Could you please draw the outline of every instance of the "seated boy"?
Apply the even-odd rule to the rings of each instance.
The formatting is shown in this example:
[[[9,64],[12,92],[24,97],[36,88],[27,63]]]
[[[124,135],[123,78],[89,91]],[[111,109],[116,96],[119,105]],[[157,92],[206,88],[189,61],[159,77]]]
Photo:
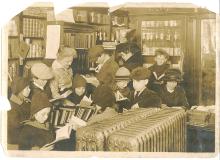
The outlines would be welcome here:
[[[154,91],[157,92],[158,92],[160,88],[163,83],[163,80],[165,73],[166,70],[169,69],[170,65],[168,64],[167,63],[168,58],[169,60],[169,56],[168,54],[165,50],[161,49],[157,49],[155,52],[155,61],[156,63],[150,67],[149,68],[150,72],[151,70],[151,75],[149,81],[149,88]]]
[[[131,90],[130,89],[128,86],[128,84],[130,81],[130,72],[127,68],[123,67],[120,67],[116,73],[116,79],[115,77],[116,85],[115,92],[116,102],[117,106],[118,104],[119,109],[119,113],[121,113],[123,112],[123,108],[125,109],[129,109],[131,104],[130,105],[129,95]]]
[[[132,106],[131,108],[138,108],[159,107],[161,106],[161,100],[159,96],[153,91],[149,90],[146,86],[148,82],[148,80],[150,76],[150,71],[146,68],[142,67],[138,67],[132,71],[131,74],[131,78],[133,81],[133,85],[134,89],[135,90],[130,93],[130,98]]]
[[[30,105],[29,101],[27,101],[28,96],[29,98],[30,90],[29,85],[29,81],[27,78],[17,77],[16,77],[12,83],[11,89],[12,93],[9,99],[11,107],[11,109],[7,114],[7,124],[8,128],[7,130],[8,134],[7,140],[8,138],[8,144],[18,144],[18,140],[17,136],[19,135],[21,127],[21,122],[25,120],[29,119],[30,115]]]
[[[176,69],[170,69],[165,72],[164,82],[165,82],[163,86],[161,88],[159,92],[159,94],[162,100],[163,101],[161,102],[169,107],[171,107],[175,106],[175,107],[179,106],[187,108],[190,108],[186,97],[184,89],[179,85],[178,84],[182,79],[180,70]]]
[[[50,114],[50,111],[52,106],[49,100],[48,96],[45,91],[45,87],[48,81],[49,80],[53,78],[53,75],[49,67],[42,63],[37,63],[32,66],[31,71],[33,78],[33,83],[34,87],[32,92],[31,105],[31,116],[29,120],[25,121],[22,128],[18,139],[19,141],[19,149],[22,150],[31,150],[33,146],[34,147],[41,147],[48,143],[54,139],[54,136],[50,128],[49,122],[47,121]]]

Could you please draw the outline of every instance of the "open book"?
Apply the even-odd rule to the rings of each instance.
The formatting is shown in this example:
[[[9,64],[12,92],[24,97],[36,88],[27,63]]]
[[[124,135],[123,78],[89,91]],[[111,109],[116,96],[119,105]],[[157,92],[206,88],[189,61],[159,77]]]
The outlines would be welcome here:
[[[72,92],[71,90],[67,90],[67,91],[63,93],[60,97],[56,98],[50,99],[50,102],[54,102],[54,101],[67,98]]]
[[[70,120],[66,125],[62,127],[57,130],[56,131],[56,139],[50,143],[49,143],[42,147],[42,150],[48,150],[48,148],[52,148],[51,146],[55,144],[55,143],[60,141],[62,140],[69,139],[70,137],[70,136],[72,129],[75,130],[77,130],[79,128],[87,125],[87,123],[81,119],[77,117],[73,116],[72,116]]]

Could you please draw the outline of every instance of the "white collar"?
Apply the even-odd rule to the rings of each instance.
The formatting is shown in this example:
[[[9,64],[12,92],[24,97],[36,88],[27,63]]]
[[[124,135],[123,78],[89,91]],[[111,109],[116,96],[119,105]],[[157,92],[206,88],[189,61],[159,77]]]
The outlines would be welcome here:
[[[140,91],[139,92],[138,96],[147,88],[145,87]],[[136,95],[138,91],[137,92],[136,90],[134,95],[136,96]]]
[[[33,84],[37,87],[42,90],[44,90],[44,87],[41,86],[34,81],[33,80]]]

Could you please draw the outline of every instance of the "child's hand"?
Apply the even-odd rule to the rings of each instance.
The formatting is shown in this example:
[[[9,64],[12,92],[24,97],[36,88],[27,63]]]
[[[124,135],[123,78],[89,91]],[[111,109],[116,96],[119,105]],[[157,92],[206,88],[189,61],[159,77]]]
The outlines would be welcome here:
[[[135,109],[139,108],[139,106],[137,102],[136,104],[134,104],[131,108],[131,109]]]

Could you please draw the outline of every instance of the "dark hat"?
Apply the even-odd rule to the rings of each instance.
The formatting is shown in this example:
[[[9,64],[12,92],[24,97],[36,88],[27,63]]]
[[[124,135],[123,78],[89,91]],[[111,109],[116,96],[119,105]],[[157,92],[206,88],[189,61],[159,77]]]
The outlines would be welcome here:
[[[164,55],[166,59],[167,58],[168,59],[169,58],[169,54],[163,49],[158,49],[156,50],[155,51],[155,56],[160,55]]]
[[[92,98],[93,102],[101,107],[102,107],[103,111],[106,107],[112,107],[114,104],[116,100],[115,101],[115,96],[112,90],[109,86],[105,85],[99,85],[95,90],[92,96]]]
[[[140,54],[141,52],[141,50],[136,43],[120,43],[120,44],[116,46],[116,53],[125,52],[123,53],[128,53],[129,50],[132,54]]]
[[[39,94],[33,95],[31,102],[31,115],[33,115],[39,111],[45,108],[53,106],[52,105],[49,101],[48,96],[43,92],[39,92]]]
[[[76,74],[73,79],[72,83],[72,87],[75,88],[82,87],[86,87],[86,82],[85,77],[84,79],[81,75],[77,74]]]
[[[101,45],[97,45],[91,48],[89,48],[88,53],[89,61],[91,62],[95,62],[99,56],[101,56],[102,53],[104,53],[104,47]]]
[[[11,86],[11,90],[13,94],[17,95],[19,93],[26,87],[30,84],[30,80],[27,78],[20,77],[16,77],[13,81]]]
[[[146,68],[142,67],[138,67],[134,69],[133,69],[131,73],[131,79],[140,80],[144,80],[149,78],[151,74],[151,72]]]
[[[175,81],[179,82],[182,81],[182,77],[181,72],[179,69],[168,69],[165,73],[164,81]]]

